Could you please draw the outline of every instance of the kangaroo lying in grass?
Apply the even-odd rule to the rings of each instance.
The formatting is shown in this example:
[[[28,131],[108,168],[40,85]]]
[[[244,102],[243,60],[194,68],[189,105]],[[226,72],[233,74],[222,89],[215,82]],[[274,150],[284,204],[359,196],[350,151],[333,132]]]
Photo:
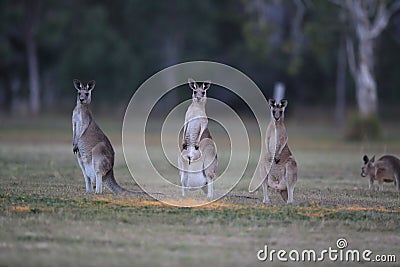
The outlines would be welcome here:
[[[265,141],[266,149],[263,153],[262,160],[260,166],[260,176],[263,181],[262,184],[264,194],[263,203],[269,203],[270,201],[267,188],[270,187],[280,193],[284,201],[288,203],[293,203],[293,196],[295,185],[297,181],[297,164],[294,157],[291,152],[287,143],[288,138],[284,122],[284,112],[287,105],[287,100],[282,100],[278,104],[274,99],[270,99],[269,102],[271,117],[271,121],[268,126],[266,132],[266,137]],[[259,189],[257,188],[253,192]]]
[[[112,192],[116,194],[122,194],[126,193],[133,194],[142,194],[145,192],[137,192],[128,190],[122,187],[116,182],[113,171],[114,163],[114,150],[109,140],[96,123],[89,108],[92,92],[95,86],[95,81],[91,81],[85,85],[78,80],[74,79],[73,82],[74,86],[78,92],[77,97],[76,106],[73,111],[72,119],[73,131],[73,151],[77,156],[77,160],[85,178],[86,192],[93,192],[93,188],[92,183],[96,183],[95,193],[102,193],[102,182]]]
[[[205,112],[206,96],[206,92],[210,87],[210,82],[205,82],[199,86],[193,79],[189,79],[188,83],[192,91],[192,102],[187,111],[185,116],[185,120],[181,153],[178,158],[178,165],[180,172],[182,187],[182,196],[185,197],[187,189],[193,189],[202,188],[207,195],[208,200],[212,200],[214,196],[213,189],[213,179],[215,178],[218,164],[216,148],[213,141],[210,133],[208,129],[208,119]]]
[[[370,176],[369,185],[369,189],[373,189],[374,180],[378,180],[379,190],[383,190],[383,183],[386,182],[391,183],[392,181],[396,185],[396,189],[400,192],[400,161],[397,157],[389,155],[385,155],[380,158],[375,163],[375,155],[370,160],[366,154],[363,158],[364,163],[361,174],[362,177]]]

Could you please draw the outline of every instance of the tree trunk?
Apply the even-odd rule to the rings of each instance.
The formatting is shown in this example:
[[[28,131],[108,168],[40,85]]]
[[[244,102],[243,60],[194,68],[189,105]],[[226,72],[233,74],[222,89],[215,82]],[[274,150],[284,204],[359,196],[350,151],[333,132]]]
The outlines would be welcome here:
[[[21,82],[17,75],[16,74],[12,74],[10,78],[10,100],[12,101],[9,101],[10,105],[10,110],[12,113],[16,113],[21,112],[21,105],[22,101],[21,96],[20,90],[21,92]]]
[[[336,108],[335,112],[336,124],[338,128],[342,128],[344,123],[346,103],[346,60],[345,40],[343,37],[340,41],[337,58],[336,93]]]
[[[346,10],[348,15],[348,19],[352,24],[355,31],[358,42],[358,56],[357,61],[354,53],[353,38],[347,37],[347,51],[349,68],[355,82],[356,88],[356,96],[359,113],[359,117],[353,124],[352,129],[348,136],[352,138],[361,138],[366,136],[379,137],[379,122],[377,117],[378,109],[377,84],[374,75],[374,41],[387,26],[391,16],[400,9],[400,1],[360,0],[330,0]]]
[[[375,116],[377,115],[378,108],[377,93],[376,83],[371,71],[368,67],[366,63],[361,62],[360,68],[357,73],[356,83],[357,97],[357,102],[360,113],[361,116],[365,118]]]
[[[166,39],[164,43],[164,51],[165,61],[166,67],[170,67],[178,63],[179,53],[178,43],[174,37]],[[162,105],[165,112],[169,108],[176,105],[179,101],[179,95],[177,90],[169,91],[169,94],[164,105]],[[177,80],[176,82],[177,77],[173,76],[171,71],[166,73],[169,75],[165,76],[164,82],[168,89],[172,89],[177,86]]]
[[[38,24],[39,16],[39,10],[40,0],[26,0],[25,3],[25,13],[26,17],[25,26],[25,41],[27,57],[28,64],[29,80],[29,101],[31,112],[34,114],[38,114],[41,108],[40,95],[39,68],[37,51],[36,40],[36,36]]]
[[[33,114],[39,114],[41,107],[40,97],[39,74],[39,70],[37,52],[36,45],[35,41],[33,37],[27,37],[26,43],[27,51],[28,66],[29,74],[29,89],[30,94],[29,97],[30,109]]]
[[[354,26],[358,41],[358,67],[355,63],[354,54],[352,57],[350,66],[356,85],[357,102],[361,117],[372,117],[377,115],[378,109],[377,86],[374,75],[374,41],[387,26],[391,16],[400,9],[400,5],[398,1],[391,2],[387,1],[369,0],[348,0],[342,2],[342,6],[347,8]]]
[[[356,72],[356,84],[357,102],[361,117],[367,118],[366,117],[376,116],[378,111],[377,91],[377,87],[374,75],[374,52],[373,54],[374,39],[362,35],[367,31],[361,29],[358,33],[359,45],[358,44],[359,58],[359,64],[358,68]]]

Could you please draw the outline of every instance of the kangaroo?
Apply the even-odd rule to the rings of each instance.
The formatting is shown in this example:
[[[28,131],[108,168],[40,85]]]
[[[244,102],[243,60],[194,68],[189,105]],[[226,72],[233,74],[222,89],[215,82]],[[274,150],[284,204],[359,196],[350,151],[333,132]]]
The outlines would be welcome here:
[[[378,180],[379,190],[382,191],[384,182],[394,182],[398,191],[400,191],[400,161],[397,157],[389,155],[385,155],[380,158],[375,163],[375,155],[370,160],[366,154],[363,158],[364,163],[361,174],[362,177],[370,176],[369,185],[369,189],[373,189],[374,180]]]
[[[178,158],[178,165],[180,172],[182,187],[182,196],[185,197],[188,189],[202,188],[205,193],[207,193],[207,197],[210,201],[214,196],[213,189],[213,180],[216,174],[218,164],[216,148],[212,139],[208,126],[208,120],[205,112],[206,96],[206,92],[210,87],[210,83],[208,80],[199,86],[193,79],[188,79],[189,86],[192,90],[192,102],[185,115],[185,120],[182,145],[180,149],[181,153]]]
[[[126,193],[137,194],[142,194],[145,192],[137,192],[128,190],[122,187],[116,182],[113,171],[114,163],[114,150],[109,140],[96,123],[89,108],[92,92],[95,86],[95,81],[89,81],[86,86],[80,81],[74,78],[73,82],[74,86],[78,92],[77,97],[76,106],[73,111],[72,119],[73,133],[73,151],[77,156],[78,163],[83,173],[86,186],[86,192],[93,192],[93,188],[92,183],[96,183],[95,193],[99,194],[102,193],[102,182],[112,192],[116,194],[122,194]]]
[[[284,121],[284,112],[287,105],[287,100],[282,100],[278,104],[274,99],[270,99],[269,102],[271,117],[271,121],[267,127],[265,143],[266,147],[261,160],[260,169],[260,177],[263,181],[262,184],[264,196],[263,201],[265,203],[269,203],[270,201],[267,188],[270,187],[274,189],[281,194],[281,196],[286,203],[293,203],[293,198],[294,188],[297,181],[297,164],[294,157],[291,152],[287,143],[288,138]],[[253,192],[258,190],[258,186]]]

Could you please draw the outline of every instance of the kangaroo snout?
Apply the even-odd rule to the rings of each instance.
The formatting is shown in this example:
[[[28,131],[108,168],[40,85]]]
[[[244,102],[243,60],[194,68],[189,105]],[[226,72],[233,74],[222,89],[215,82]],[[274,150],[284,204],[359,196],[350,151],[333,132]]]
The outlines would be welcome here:
[[[273,111],[273,116],[275,120],[279,120],[281,116],[280,112],[278,111]]]

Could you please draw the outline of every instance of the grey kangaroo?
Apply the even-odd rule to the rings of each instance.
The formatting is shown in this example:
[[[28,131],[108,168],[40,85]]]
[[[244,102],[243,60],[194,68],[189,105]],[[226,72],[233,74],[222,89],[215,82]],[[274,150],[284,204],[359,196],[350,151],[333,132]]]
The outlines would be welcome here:
[[[207,195],[208,201],[214,198],[213,184],[216,174],[218,165],[217,152],[208,127],[208,119],[205,110],[205,106],[207,99],[206,92],[210,87],[211,83],[207,81],[202,84],[197,83],[192,79],[188,79],[189,86],[192,90],[192,102],[185,115],[185,122],[181,152],[178,158],[178,164],[180,172],[182,187],[182,196],[185,196],[188,189],[193,190],[200,187]]]
[[[274,99],[270,99],[269,102],[271,116],[271,120],[267,128],[265,142],[266,148],[263,154],[260,165],[260,176],[262,180],[262,185],[264,194],[263,203],[269,203],[270,201],[267,188],[270,187],[280,193],[284,201],[289,204],[294,202],[293,196],[294,190],[297,180],[297,164],[287,142],[288,138],[284,121],[284,114],[287,104],[287,100],[281,100],[278,104]],[[250,192],[255,192],[258,188]]]
[[[90,81],[85,85],[80,81],[74,78],[73,82],[74,86],[78,92],[77,97],[76,106],[73,111],[72,119],[73,133],[73,152],[77,155],[77,159],[85,180],[86,188],[86,192],[93,192],[92,182],[96,184],[95,193],[102,193],[102,182],[111,191],[116,194],[143,194],[144,192],[131,191],[122,187],[116,182],[113,171],[114,163],[114,150],[108,138],[99,127],[94,120],[91,112],[89,108],[92,92],[95,86],[95,81]]]
[[[380,158],[375,162],[375,155],[370,160],[366,154],[363,158],[364,163],[361,174],[362,177],[370,176],[369,185],[369,189],[373,189],[374,180],[378,180],[379,190],[383,190],[383,182],[394,182],[398,191],[400,191],[400,160],[396,157],[389,155],[385,155]]]

